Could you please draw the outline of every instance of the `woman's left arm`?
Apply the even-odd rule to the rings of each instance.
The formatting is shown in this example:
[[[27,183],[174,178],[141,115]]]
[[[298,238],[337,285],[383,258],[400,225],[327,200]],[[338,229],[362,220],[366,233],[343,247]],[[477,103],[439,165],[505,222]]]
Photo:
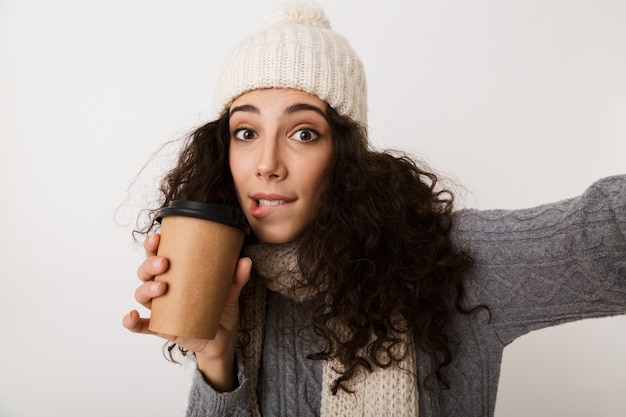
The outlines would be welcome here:
[[[529,331],[584,318],[612,316],[626,313],[626,175],[605,178],[596,182],[579,197],[525,210],[491,210],[487,211],[469,210],[458,213],[453,233],[455,244],[474,258],[475,264],[466,274],[465,287],[468,305],[485,304],[491,309],[493,329],[504,346]]]

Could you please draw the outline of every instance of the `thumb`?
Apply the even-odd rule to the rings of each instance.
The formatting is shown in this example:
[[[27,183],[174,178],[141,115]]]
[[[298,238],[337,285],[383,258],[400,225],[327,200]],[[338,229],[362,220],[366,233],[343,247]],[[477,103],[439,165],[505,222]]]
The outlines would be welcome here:
[[[237,302],[240,295],[242,289],[249,280],[250,279],[252,264],[252,260],[247,257],[243,257],[245,258],[240,258],[237,262],[234,275],[233,280],[229,294],[227,298],[228,302]]]
[[[249,281],[250,277],[252,262],[250,258],[240,258],[237,262],[233,279],[226,302],[222,316],[221,325],[226,330],[231,331],[237,327],[239,311],[239,305],[238,301],[241,291],[245,284]]]

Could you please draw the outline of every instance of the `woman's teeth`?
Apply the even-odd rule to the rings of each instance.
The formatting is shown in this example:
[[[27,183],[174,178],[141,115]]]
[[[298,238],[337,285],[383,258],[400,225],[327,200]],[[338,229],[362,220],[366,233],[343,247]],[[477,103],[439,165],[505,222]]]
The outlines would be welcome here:
[[[276,206],[284,203],[284,200],[273,200],[259,199],[257,202],[259,206]]]

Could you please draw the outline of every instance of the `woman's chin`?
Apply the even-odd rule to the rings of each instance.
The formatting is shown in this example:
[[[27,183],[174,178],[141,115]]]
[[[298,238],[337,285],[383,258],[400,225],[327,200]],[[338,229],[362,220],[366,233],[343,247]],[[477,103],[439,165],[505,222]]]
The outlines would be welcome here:
[[[290,232],[283,230],[276,231],[270,230],[258,230],[252,229],[255,235],[259,241],[270,244],[281,244],[290,242],[294,240],[298,237],[300,233]]]

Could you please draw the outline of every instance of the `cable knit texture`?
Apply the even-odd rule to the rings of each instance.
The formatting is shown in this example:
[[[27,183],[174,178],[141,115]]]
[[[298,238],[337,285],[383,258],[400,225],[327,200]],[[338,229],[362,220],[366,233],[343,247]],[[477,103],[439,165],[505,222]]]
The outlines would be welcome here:
[[[443,373],[451,384],[450,390],[425,386],[424,378],[434,367],[427,355],[416,354],[416,367],[420,417],[493,416],[501,361],[504,347],[530,331],[586,318],[603,317],[626,313],[626,176],[614,176],[597,181],[580,197],[524,210],[466,210],[456,213],[452,236],[454,244],[474,257],[475,264],[464,277],[466,292],[462,303],[466,308],[481,304],[488,304],[493,316],[490,323],[484,312],[466,316],[452,312],[449,330],[453,360]],[[253,416],[251,404],[258,404],[263,416],[318,417],[323,409],[324,364],[306,359],[317,336],[306,327],[306,317],[297,301],[269,290],[266,306],[253,314],[266,318],[258,375],[245,371],[242,356],[238,355],[240,388],[230,393],[217,393],[199,376],[195,377],[190,396],[188,416]],[[283,261],[284,248],[268,246],[265,250],[276,251],[274,255],[251,254],[255,268],[264,268],[263,264],[289,265]],[[258,398],[250,399],[251,385],[257,386]],[[366,412],[375,406],[366,403]]]

